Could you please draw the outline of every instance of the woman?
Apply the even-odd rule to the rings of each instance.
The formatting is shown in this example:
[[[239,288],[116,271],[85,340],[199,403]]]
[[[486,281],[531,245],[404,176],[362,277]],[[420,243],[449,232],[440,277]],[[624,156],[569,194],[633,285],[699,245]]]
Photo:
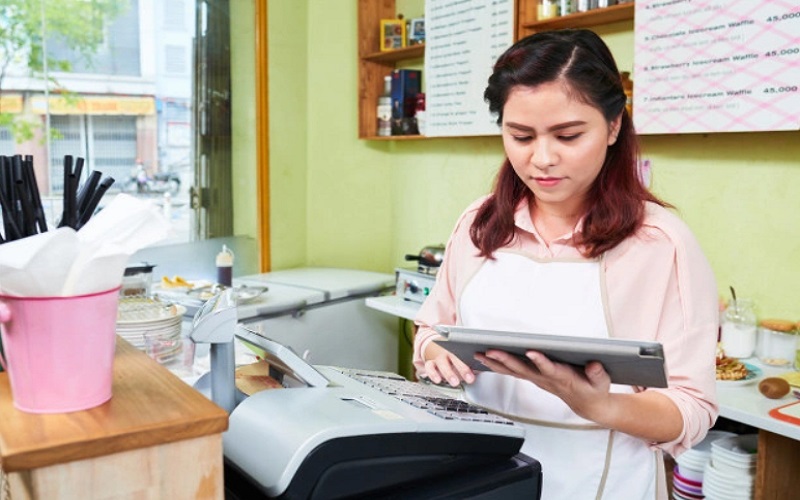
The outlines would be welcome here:
[[[419,375],[435,383],[464,384],[468,400],[520,421],[527,431],[522,451],[540,461],[543,468],[543,499],[609,498],[648,499],[667,496],[661,451],[676,455],[702,440],[717,417],[714,362],[718,321],[717,290],[713,274],[690,230],[663,203],[644,188],[637,175],[638,145],[616,63],[603,41],[589,30],[569,30],[535,34],[512,45],[497,61],[484,94],[491,111],[497,113],[506,155],[492,194],[473,203],[460,218],[449,241],[435,287],[416,318],[414,362]],[[591,337],[613,337],[656,341],[664,344],[669,388],[659,389],[613,385],[600,363],[591,363],[581,370],[550,361],[539,352],[528,351],[527,362],[493,349],[476,358],[491,370],[476,375],[460,360],[434,342],[436,324]]]

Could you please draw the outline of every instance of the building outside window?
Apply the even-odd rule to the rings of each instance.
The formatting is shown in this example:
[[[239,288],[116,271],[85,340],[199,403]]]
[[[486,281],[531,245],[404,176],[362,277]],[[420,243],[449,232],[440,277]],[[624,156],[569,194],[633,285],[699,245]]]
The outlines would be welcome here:
[[[52,223],[60,215],[63,186],[64,155],[85,158],[82,184],[94,169],[116,180],[104,202],[121,191],[151,199],[162,206],[173,223],[173,233],[167,243],[184,242],[203,237],[191,206],[190,189],[196,183],[195,160],[198,146],[193,124],[196,104],[194,67],[204,67],[204,62],[194,60],[198,11],[207,12],[209,8],[198,9],[195,0],[106,0],[102,2],[67,1],[86,16],[80,19],[63,10],[54,9],[56,2],[49,0],[7,0],[9,4],[0,7],[0,35],[5,32],[9,36],[19,18],[11,14],[14,9],[23,9],[32,17],[41,14],[34,25],[38,32],[16,31],[41,40],[41,51],[49,56],[42,68],[30,68],[28,54],[14,53],[14,46],[0,41],[0,123],[0,155],[32,155],[43,202],[48,204]],[[86,28],[85,39],[63,28],[65,23],[78,23]],[[30,134],[26,137],[7,122],[27,123]],[[28,51],[40,46],[35,42],[18,45]],[[202,0],[201,4],[220,3],[227,5],[227,0]],[[87,41],[93,36],[97,37],[94,45]]]

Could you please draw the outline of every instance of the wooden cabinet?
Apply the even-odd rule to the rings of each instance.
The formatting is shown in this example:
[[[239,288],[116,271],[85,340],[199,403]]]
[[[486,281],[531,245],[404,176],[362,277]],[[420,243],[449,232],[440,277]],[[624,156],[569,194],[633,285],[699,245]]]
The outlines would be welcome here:
[[[358,0],[358,133],[360,139],[373,140],[408,140],[427,139],[422,135],[381,137],[377,135],[377,119],[376,110],[377,100],[383,88],[383,77],[391,73],[398,63],[423,58],[425,51],[424,44],[385,52],[380,52],[380,20],[396,18],[395,0]],[[585,28],[634,19],[634,3],[623,4],[560,17],[541,20],[537,20],[537,0],[516,0],[516,33],[515,40],[539,31],[567,28]]]

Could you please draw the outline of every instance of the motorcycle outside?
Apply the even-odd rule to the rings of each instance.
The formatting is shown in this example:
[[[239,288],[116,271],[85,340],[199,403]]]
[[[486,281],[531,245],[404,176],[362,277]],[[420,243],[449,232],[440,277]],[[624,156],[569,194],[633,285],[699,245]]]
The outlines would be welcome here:
[[[180,178],[175,174],[167,172],[160,172],[153,175],[148,175],[144,168],[138,168],[129,178],[125,185],[125,191],[130,193],[145,194],[158,194],[169,193],[173,195],[179,194],[181,183]]]

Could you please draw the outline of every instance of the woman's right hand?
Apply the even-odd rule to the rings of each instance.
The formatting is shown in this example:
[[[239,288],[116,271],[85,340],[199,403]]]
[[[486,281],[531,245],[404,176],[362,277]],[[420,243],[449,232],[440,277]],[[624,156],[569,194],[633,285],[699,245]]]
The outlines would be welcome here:
[[[440,384],[446,381],[450,386],[455,387],[459,386],[462,381],[470,384],[475,381],[475,375],[472,369],[470,368],[457,357],[442,347],[432,341],[427,347],[425,351],[425,375],[435,384]]]

